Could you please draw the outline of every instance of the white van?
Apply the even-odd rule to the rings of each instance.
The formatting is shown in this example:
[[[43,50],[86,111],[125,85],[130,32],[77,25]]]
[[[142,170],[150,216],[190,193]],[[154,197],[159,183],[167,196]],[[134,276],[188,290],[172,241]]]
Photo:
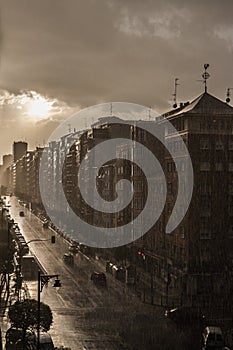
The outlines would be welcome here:
[[[207,327],[206,326],[202,335],[202,350],[219,349],[225,348],[224,347],[224,339],[222,331],[220,327],[208,326]]]
[[[46,332],[40,332],[40,350],[54,350],[55,348],[50,334]],[[37,333],[36,335],[36,340],[37,338]]]

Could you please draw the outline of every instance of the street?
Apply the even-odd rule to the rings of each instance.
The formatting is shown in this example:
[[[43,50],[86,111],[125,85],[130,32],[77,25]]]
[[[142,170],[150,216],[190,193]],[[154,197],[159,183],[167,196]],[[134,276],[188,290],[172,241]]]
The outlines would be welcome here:
[[[48,239],[48,241],[40,242],[31,242],[29,245],[30,250],[36,256],[40,263],[48,274],[59,274],[62,286],[58,292],[53,286],[53,279],[49,282],[48,287],[45,286],[41,294],[41,301],[49,305],[53,313],[54,321],[52,326],[49,332],[53,339],[55,346],[63,345],[71,348],[72,350],[95,349],[114,350],[123,349],[122,345],[123,341],[120,335],[126,328],[136,317],[144,315],[151,315],[156,323],[166,323],[163,310],[161,308],[144,304],[138,299],[135,293],[129,289],[121,282],[115,279],[111,275],[107,275],[107,288],[94,285],[90,278],[91,272],[96,271],[104,271],[104,266],[99,262],[89,258],[79,252],[75,257],[75,263],[73,267],[64,264],[62,258],[64,253],[67,253],[69,245],[67,241],[52,230],[43,228],[40,220],[33,214],[25,208],[25,217],[19,217],[19,210],[23,208],[13,196],[10,200],[10,214],[18,224],[27,242],[33,239]],[[37,299],[37,281],[27,281],[28,290],[30,294],[31,298]],[[50,237],[55,234],[56,236],[56,244],[51,244]]]

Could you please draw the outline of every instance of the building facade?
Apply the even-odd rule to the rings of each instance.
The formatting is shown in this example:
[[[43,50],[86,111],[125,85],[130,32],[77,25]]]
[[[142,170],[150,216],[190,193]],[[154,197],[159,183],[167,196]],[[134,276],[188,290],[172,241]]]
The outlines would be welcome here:
[[[167,253],[173,266],[178,266],[183,277],[183,289],[191,301],[202,299],[206,300],[212,297],[218,297],[232,282],[230,272],[232,268],[233,241],[232,228],[233,221],[232,208],[233,198],[232,194],[233,174],[233,153],[232,149],[233,137],[233,108],[206,92],[192,102],[182,105],[179,109],[168,112],[165,116],[176,128],[177,134],[167,132],[165,136],[167,141],[172,140],[174,146],[178,151],[181,146],[178,141],[174,142],[176,135],[181,136],[189,151],[192,162],[194,174],[194,186],[191,204],[181,224],[167,239]],[[169,155],[165,159],[168,183],[170,184],[164,217],[165,223],[167,222],[178,191],[185,191],[185,182],[180,190],[177,186],[176,169],[173,161]],[[229,297],[229,288],[224,298]],[[184,164],[180,158],[181,170]]]

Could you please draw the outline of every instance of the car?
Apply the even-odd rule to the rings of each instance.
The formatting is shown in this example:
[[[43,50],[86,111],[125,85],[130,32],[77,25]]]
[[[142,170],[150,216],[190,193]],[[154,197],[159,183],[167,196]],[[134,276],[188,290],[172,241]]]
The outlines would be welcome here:
[[[170,309],[165,311],[165,317],[172,320],[173,321],[178,324],[181,324],[186,325],[195,323],[200,325],[204,323],[205,317],[205,316],[201,310],[197,308],[186,306]]]
[[[91,252],[91,248],[87,246],[82,243],[79,243],[78,247],[80,252],[84,254],[85,255],[89,255]]]
[[[19,250],[19,254],[22,256],[29,254],[29,246],[27,244],[26,242],[26,244],[22,244],[18,249]]]
[[[43,229],[44,228],[48,228],[49,226],[49,221],[48,220],[44,220],[42,224]]]
[[[49,333],[40,331],[40,350],[53,350],[55,349],[51,335]],[[37,344],[37,332],[35,335],[35,344]],[[36,345],[33,349],[33,350],[35,349],[36,350],[37,349]]]
[[[72,243],[69,247],[69,251],[74,254],[75,254],[79,251],[78,244]]]
[[[68,253],[67,253],[63,255],[63,261],[68,265],[69,265],[73,266],[74,264],[74,258],[72,254]]]
[[[202,350],[221,349],[219,350],[223,349],[225,344],[223,335],[222,331],[220,327],[210,326],[206,326],[202,335]]]
[[[93,272],[91,275],[91,279],[93,282],[94,283],[100,285],[106,286],[107,280],[106,282],[106,277],[105,273],[101,272]]]
[[[24,217],[25,215],[24,211],[22,210],[19,211],[19,216]]]

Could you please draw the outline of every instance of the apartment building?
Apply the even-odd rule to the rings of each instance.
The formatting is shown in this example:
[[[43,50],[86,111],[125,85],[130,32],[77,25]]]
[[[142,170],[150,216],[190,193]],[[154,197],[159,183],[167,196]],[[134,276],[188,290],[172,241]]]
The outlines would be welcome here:
[[[181,276],[183,270],[183,290],[191,299],[206,298],[221,294],[232,281],[230,275],[232,267],[233,249],[233,216],[232,212],[233,198],[233,107],[206,92],[193,101],[182,105],[177,109],[163,115],[175,126],[177,133],[167,131],[165,138],[167,142],[172,141],[175,151],[179,151],[182,146],[177,136],[181,137],[186,145],[191,157],[194,174],[194,186],[191,204],[181,223],[166,240],[166,250],[172,266],[180,267]],[[185,183],[180,184],[182,188],[178,188],[176,178],[177,168],[168,154],[165,158],[165,168],[167,172],[168,189],[169,188],[164,216],[165,223],[167,222],[179,190],[185,192]],[[180,171],[184,171],[184,163],[181,155],[180,160]]]

